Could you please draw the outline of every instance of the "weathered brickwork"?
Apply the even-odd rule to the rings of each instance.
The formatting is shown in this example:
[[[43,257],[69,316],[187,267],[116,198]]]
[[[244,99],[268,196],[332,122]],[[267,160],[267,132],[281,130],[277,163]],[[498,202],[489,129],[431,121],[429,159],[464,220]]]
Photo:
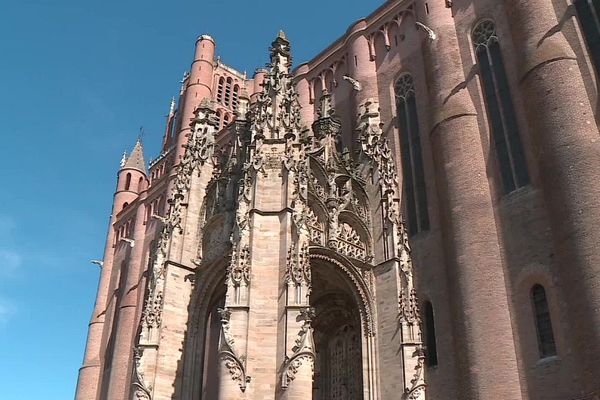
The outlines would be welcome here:
[[[291,69],[290,44],[282,31],[271,45],[269,69],[258,69],[251,79],[219,61],[213,37],[199,36],[190,70],[184,77],[179,98],[171,103],[161,154],[146,167],[141,141],[121,162],[97,297],[76,393],[77,400],[162,399],[360,400],[431,399],[599,400],[600,392],[600,144],[597,81],[590,45],[571,0],[520,0],[389,0],[367,17],[352,24],[344,35],[312,60]],[[600,9],[590,0],[588,5],[600,30]]]

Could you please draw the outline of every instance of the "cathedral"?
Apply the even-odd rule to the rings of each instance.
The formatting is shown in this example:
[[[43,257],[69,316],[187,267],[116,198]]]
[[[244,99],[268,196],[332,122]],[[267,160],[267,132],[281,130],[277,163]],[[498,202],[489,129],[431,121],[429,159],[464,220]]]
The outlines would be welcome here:
[[[97,295],[75,397],[79,400],[600,400],[600,147],[598,90],[600,69],[600,0],[388,0],[365,18],[351,24],[345,34],[308,62],[293,67],[291,44],[281,31],[270,45],[270,63],[249,77],[220,61],[212,36],[200,35],[178,98],[171,103],[160,154],[147,164],[141,140],[121,160]]]

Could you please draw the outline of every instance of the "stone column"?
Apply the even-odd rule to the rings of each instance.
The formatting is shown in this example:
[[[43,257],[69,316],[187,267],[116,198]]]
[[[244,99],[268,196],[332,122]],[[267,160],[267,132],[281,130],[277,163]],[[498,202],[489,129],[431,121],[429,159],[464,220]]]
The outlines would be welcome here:
[[[286,358],[282,375],[282,380],[281,384],[283,392],[280,400],[306,400],[312,398],[314,365],[315,360],[313,335],[313,331],[311,325],[311,321],[314,316],[314,311],[311,307],[307,307],[300,309],[292,310],[288,308],[288,326],[289,328],[290,317],[297,317],[292,319],[292,322],[298,332],[298,321],[302,323],[298,333],[292,329],[288,331],[288,337],[293,333],[293,338],[291,350]]]
[[[228,308],[220,310],[222,327],[219,350],[219,381],[218,400],[232,400],[245,399],[246,386],[249,382],[246,372],[246,365],[244,357],[247,352],[246,346],[247,338],[247,311],[237,308],[232,318],[232,311]],[[244,353],[239,353],[241,349]]]
[[[248,336],[249,286],[251,282],[251,252],[244,236],[233,248],[230,265],[227,272],[227,290],[224,310],[219,310],[221,317],[222,329],[219,346],[219,400],[245,399],[246,388],[249,381],[247,377],[246,362]]]
[[[502,259],[476,111],[469,95],[465,89],[453,91],[465,82],[454,21],[451,12],[442,1],[429,1],[429,13],[423,13],[421,22],[435,33],[434,39],[421,29],[430,100],[431,141],[440,202],[447,263],[453,297],[456,351],[464,392],[463,399],[521,399],[521,391]],[[418,1],[416,9],[425,10],[425,1]]]
[[[311,285],[310,266],[308,244],[308,233],[300,235],[300,241],[292,237],[293,244],[288,251],[286,275],[285,279],[287,287],[286,306],[286,352],[281,384],[283,391],[281,400],[298,400],[311,399],[315,356],[314,351],[313,334],[311,322],[314,317],[314,311],[309,305],[309,296]]]
[[[127,276],[120,303],[119,309],[115,311],[115,317],[117,321],[112,363],[108,385],[107,398],[112,400],[127,399],[129,395],[133,356],[133,342],[138,324],[138,299],[144,253],[145,225],[144,226],[145,208],[143,204],[143,198],[140,198],[135,221],[134,241],[130,259],[128,261]]]
[[[541,0],[518,1],[510,0],[506,2],[513,41],[518,53],[521,92],[530,125],[539,167],[542,188],[544,192],[554,236],[557,269],[567,307],[568,327],[564,327],[578,355],[579,375],[586,391],[598,389],[598,371],[600,364],[600,263],[600,137],[592,106],[589,102],[574,52],[561,32],[553,31],[559,24],[552,2]],[[556,329],[563,321],[552,321]],[[558,352],[567,351],[559,347]]]

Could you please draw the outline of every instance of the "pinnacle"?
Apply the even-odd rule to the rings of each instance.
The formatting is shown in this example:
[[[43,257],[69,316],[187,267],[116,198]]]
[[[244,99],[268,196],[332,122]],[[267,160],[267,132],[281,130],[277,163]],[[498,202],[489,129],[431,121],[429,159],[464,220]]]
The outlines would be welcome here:
[[[131,168],[136,169],[146,174],[145,162],[143,152],[143,146],[142,142],[139,137],[130,155],[127,159],[122,168]]]
[[[287,40],[285,32],[282,30],[280,30],[278,34],[278,38],[285,40]]]
[[[175,112],[176,105],[175,98],[176,97],[172,97],[170,105],[169,115],[173,115]]]
[[[201,101],[198,108],[209,109],[214,110],[214,103],[212,99],[208,97],[204,97]]]

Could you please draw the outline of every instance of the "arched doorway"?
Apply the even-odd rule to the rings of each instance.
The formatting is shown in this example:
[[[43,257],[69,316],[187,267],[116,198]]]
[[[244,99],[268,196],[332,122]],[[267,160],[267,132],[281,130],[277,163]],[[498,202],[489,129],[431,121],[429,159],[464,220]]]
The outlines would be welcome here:
[[[203,346],[204,350],[202,364],[202,387],[201,399],[217,399],[219,392],[218,366],[219,362],[219,350],[221,327],[222,325],[219,310],[223,308],[225,303],[225,296],[223,292],[212,303],[208,313],[204,327],[205,328]]]
[[[312,291],[310,297],[310,304],[314,308],[316,316],[312,322],[316,352],[315,368],[313,383],[313,400],[356,400],[363,399],[363,370],[361,318],[353,286],[343,272],[333,264],[323,260],[311,259],[312,279]]]

